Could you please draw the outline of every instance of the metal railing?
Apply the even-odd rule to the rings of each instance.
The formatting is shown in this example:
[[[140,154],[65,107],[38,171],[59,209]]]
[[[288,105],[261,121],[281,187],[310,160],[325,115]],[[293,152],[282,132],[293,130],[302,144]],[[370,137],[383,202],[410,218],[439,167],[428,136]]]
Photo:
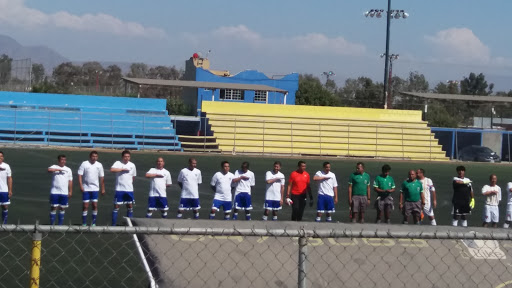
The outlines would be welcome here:
[[[363,226],[336,224],[301,226],[291,222],[256,225],[224,225],[222,221],[171,220],[167,222],[151,223],[161,226],[109,227],[51,226],[36,225],[0,226],[0,287],[218,287],[452,287],[508,287],[512,282],[512,266],[509,261],[512,254],[512,234],[507,230],[492,230],[445,227],[377,226]]]

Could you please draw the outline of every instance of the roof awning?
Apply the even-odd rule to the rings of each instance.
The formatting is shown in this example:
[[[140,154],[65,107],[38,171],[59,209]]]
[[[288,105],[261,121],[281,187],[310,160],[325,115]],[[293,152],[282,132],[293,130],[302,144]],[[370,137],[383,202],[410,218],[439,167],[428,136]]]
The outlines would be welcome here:
[[[226,83],[218,82],[191,81],[187,80],[166,80],[156,79],[134,78],[123,77],[122,80],[126,82],[138,85],[155,86],[180,87],[200,88],[207,89],[227,89],[240,90],[261,91],[276,92],[285,94],[289,92],[285,90],[265,85],[253,84]]]
[[[474,101],[485,102],[508,102],[512,103],[512,97],[494,96],[479,96],[469,95],[447,94],[428,93],[408,92],[399,92],[403,95],[417,97],[429,99],[446,100]]]

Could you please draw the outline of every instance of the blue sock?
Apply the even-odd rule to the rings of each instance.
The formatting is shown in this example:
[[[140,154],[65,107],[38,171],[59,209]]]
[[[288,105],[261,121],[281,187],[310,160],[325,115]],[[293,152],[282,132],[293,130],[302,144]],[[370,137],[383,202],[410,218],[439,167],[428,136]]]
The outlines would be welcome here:
[[[277,221],[278,220],[277,216],[273,216],[272,219],[272,221]]]
[[[183,216],[182,212],[178,212],[177,217],[178,219],[182,219],[183,217]]]
[[[152,216],[152,212],[147,212],[146,217],[147,218],[151,218]]]
[[[225,214],[224,219],[225,220],[230,220],[230,215],[229,214]]]
[[[239,213],[234,213],[233,216],[232,220],[233,218],[233,220],[237,220],[238,214]]]
[[[167,212],[165,211],[163,212],[162,213],[162,218],[167,218]]]
[[[63,225],[65,213],[65,211],[60,211],[58,215],[58,225]]]
[[[117,208],[113,210],[112,213],[112,226],[116,226],[117,222],[118,213],[119,209]]]
[[[250,213],[246,213],[246,218],[245,216],[246,220],[251,220],[251,214]]]
[[[213,213],[214,214],[210,214],[209,219],[215,219],[215,214]]]
[[[128,218],[132,218],[133,216],[133,208],[128,208],[127,211],[127,216]]]
[[[199,213],[197,212],[198,213],[194,213],[194,219],[199,219]]]
[[[50,225],[54,225],[55,223],[56,215],[56,211],[51,211],[50,214]]]
[[[8,212],[8,210],[3,210],[2,212],[2,216],[3,224],[7,224]]]
[[[92,214],[92,225],[95,225],[96,223],[97,215],[97,211],[93,211]]]
[[[82,224],[85,225],[87,224],[87,216],[88,212],[87,211],[83,211],[82,218]]]

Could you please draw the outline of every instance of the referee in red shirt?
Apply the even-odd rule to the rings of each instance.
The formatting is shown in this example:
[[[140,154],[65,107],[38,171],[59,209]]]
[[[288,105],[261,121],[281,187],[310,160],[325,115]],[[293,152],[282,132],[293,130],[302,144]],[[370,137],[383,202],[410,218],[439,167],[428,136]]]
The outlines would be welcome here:
[[[305,171],[306,167],[306,163],[303,161],[299,161],[297,170],[291,173],[288,186],[287,193],[287,197],[293,201],[292,208],[292,221],[301,221],[303,216],[304,210],[306,205],[307,195],[308,192],[310,199],[310,206],[314,205],[313,204],[313,197],[310,185],[310,175]]]

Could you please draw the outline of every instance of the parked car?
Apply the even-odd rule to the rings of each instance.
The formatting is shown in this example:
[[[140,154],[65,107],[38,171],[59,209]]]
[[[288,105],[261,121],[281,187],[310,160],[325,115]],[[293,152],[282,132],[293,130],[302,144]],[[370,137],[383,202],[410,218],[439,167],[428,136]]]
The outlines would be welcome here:
[[[496,163],[501,162],[501,158],[498,154],[487,147],[482,146],[473,145],[465,147],[459,151],[459,155],[458,159],[462,161],[488,162],[492,163]]]

